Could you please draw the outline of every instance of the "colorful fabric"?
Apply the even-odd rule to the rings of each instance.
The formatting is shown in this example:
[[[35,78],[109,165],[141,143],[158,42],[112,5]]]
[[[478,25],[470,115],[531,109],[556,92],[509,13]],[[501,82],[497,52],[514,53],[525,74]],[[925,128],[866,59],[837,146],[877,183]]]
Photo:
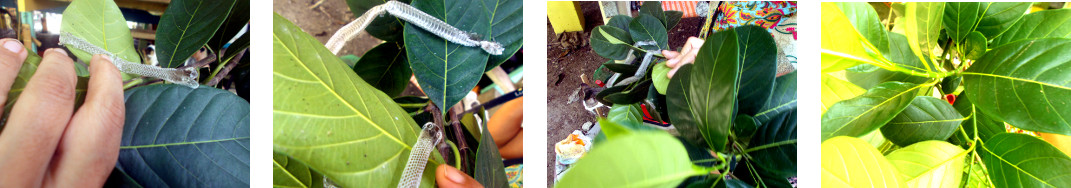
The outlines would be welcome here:
[[[731,28],[747,25],[757,25],[769,29],[771,33],[777,32],[773,29],[777,26],[781,25],[783,18],[794,16],[796,12],[796,2],[792,1],[760,1],[756,2],[721,2],[717,11],[721,13],[714,24],[714,30],[719,31]]]
[[[517,164],[506,167],[505,170],[506,174],[508,178],[508,182],[510,187],[515,188],[519,188],[523,187],[523,164]]]
[[[698,16],[696,8],[699,1],[663,1],[661,3],[664,10],[671,11],[669,10],[675,11],[679,11],[683,12],[682,18],[694,17]]]

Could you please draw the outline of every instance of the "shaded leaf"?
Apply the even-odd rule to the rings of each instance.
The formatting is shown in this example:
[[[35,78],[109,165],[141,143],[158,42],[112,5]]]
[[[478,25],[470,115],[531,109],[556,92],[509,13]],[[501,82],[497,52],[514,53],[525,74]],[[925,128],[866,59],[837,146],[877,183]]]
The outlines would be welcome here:
[[[188,58],[205,45],[212,37],[220,27],[235,4],[235,0],[177,0],[170,3],[167,9],[161,17],[156,31],[156,52],[160,67],[171,68],[183,66]]]
[[[401,41],[403,38],[402,34],[403,30],[403,23],[404,21],[388,14],[384,14],[373,20],[365,30],[367,32],[371,35],[379,39],[386,41]],[[364,14],[370,9],[375,6],[385,3],[387,1],[359,0],[346,0],[346,1],[352,13],[356,18]],[[399,0],[400,2],[409,4],[412,0]]]
[[[490,31],[487,40],[498,42],[505,48],[501,55],[491,55],[486,66],[484,72],[489,71],[503,63],[513,56],[522,47],[523,39],[523,28],[522,24],[523,18],[522,7],[523,5],[522,0],[489,0],[481,1],[487,9],[483,12],[487,13],[490,23]]]
[[[740,69],[738,81],[739,92],[737,96],[739,113],[754,115],[760,112],[763,104],[769,99],[775,83],[774,81],[777,74],[777,47],[772,37],[765,28],[752,25],[735,28],[739,44],[739,57]]]
[[[668,35],[665,27],[660,20],[653,16],[645,14],[641,14],[637,17],[635,17],[629,25],[629,32],[632,40],[637,42],[642,41],[655,41],[657,44],[657,48],[645,45],[637,47],[649,50],[653,50],[668,49]]]
[[[791,72],[793,73],[786,74],[776,78],[774,88],[770,97],[764,105],[763,104],[760,112],[754,115],[755,120],[760,124],[765,124],[778,114],[785,112],[791,109],[796,109],[797,105],[797,72]]]
[[[486,187],[499,188],[509,187],[507,178],[504,169],[502,158],[494,141],[487,127],[488,126],[483,126],[482,135],[487,135],[480,138],[479,146],[476,155],[477,159],[476,160],[474,178],[482,185]]]
[[[380,44],[365,53],[365,56],[359,59],[353,67],[353,71],[366,82],[390,96],[397,96],[403,92],[409,84],[410,77],[413,75],[409,65],[404,47],[401,43],[388,42]]]
[[[669,30],[673,29],[682,18],[683,16],[683,12],[681,11],[665,11],[666,19],[666,26],[667,30]]]
[[[234,56],[242,49],[248,48],[249,44],[249,33],[248,31],[236,40],[229,46],[226,44],[239,33],[246,25],[249,21],[250,0],[236,0],[235,4],[230,10],[229,14],[214,35],[209,41],[207,45],[211,48],[216,50],[218,54],[225,46],[228,50],[223,54],[219,54],[220,60],[221,61],[232,58]]]
[[[607,114],[607,119],[614,122],[621,123],[639,124],[643,123],[642,114],[639,104],[616,104],[611,106],[610,110]]]
[[[768,123],[762,125],[751,139],[748,148],[755,148],[769,145],[774,147],[770,147],[749,152],[757,166],[765,170],[782,178],[796,176],[797,158],[797,147],[796,143],[785,143],[795,141],[797,136],[797,128],[796,111],[793,109],[778,115]]]
[[[984,162],[994,186],[999,188],[1008,187],[1066,187],[1071,186],[1071,158],[1050,144],[1040,139],[1025,134],[1007,133],[1000,133],[985,142],[984,148],[978,151]]]
[[[943,27],[950,38],[958,44],[963,44],[969,33],[973,32],[975,28],[974,28],[980,19],[981,13],[985,7],[980,6],[984,3],[976,2],[946,2],[942,20]]]
[[[629,26],[629,24],[633,19],[632,17],[625,15],[616,15],[612,17],[611,17],[609,21],[604,25],[611,26],[621,29],[623,31],[627,31]]]
[[[642,4],[638,12],[641,14],[647,14],[652,16],[658,20],[662,24],[664,28],[668,28],[666,16],[665,12],[662,8],[661,2],[657,1],[652,1],[646,2],[645,0]]]
[[[193,89],[185,86],[170,84],[159,84],[134,88],[125,92],[126,115],[116,168],[124,172],[138,185],[150,187],[203,187],[208,186],[241,187],[249,186],[250,150],[250,118],[249,103],[236,95],[225,90],[204,86]]]
[[[625,60],[631,48],[629,47],[633,42],[630,35],[626,31],[610,26],[602,25],[604,26],[597,26],[591,31],[590,42],[592,49],[595,53],[603,57],[614,60]]]
[[[938,98],[929,96],[916,96],[906,108],[880,129],[884,137],[890,141],[900,146],[908,146],[920,142],[928,140],[946,140],[958,129],[960,125],[966,118],[954,109],[948,102]]]
[[[976,31],[971,33],[967,37],[965,46],[966,54],[965,58],[977,60],[983,56],[986,51],[987,47],[987,42],[984,37],[981,33]]]
[[[716,151],[723,151],[728,142],[727,138],[737,106],[738,75],[740,71],[739,63],[736,32],[734,29],[713,33],[700,48],[695,63],[682,66],[671,80],[667,92],[667,104],[669,108],[670,117],[676,128],[680,129],[684,136],[693,142],[705,140],[705,142],[692,143],[699,145],[705,144],[710,148]]]
[[[469,47],[452,43],[410,23],[406,23],[404,31],[404,38],[408,59],[420,86],[424,92],[439,108],[443,114],[461,100],[478,82],[482,76],[487,64],[489,54],[477,47]],[[481,36],[489,36],[490,24],[488,16],[484,11],[489,8],[479,1],[460,1],[428,0],[412,2],[412,6],[461,30]]]
[[[606,68],[616,73],[621,73],[622,75],[629,76],[634,75],[638,68],[639,68],[638,65],[637,65],[618,63],[612,60],[610,60],[603,64],[602,65]]]
[[[664,63],[658,63],[653,66],[651,76],[652,81],[654,86],[659,94],[665,95],[668,86],[671,79],[668,76],[668,72],[673,69],[669,67]]]
[[[632,104],[640,102],[646,99],[649,88],[651,84],[651,80],[646,80],[635,85],[627,90],[620,92],[607,94],[603,99],[604,100],[613,104]]]

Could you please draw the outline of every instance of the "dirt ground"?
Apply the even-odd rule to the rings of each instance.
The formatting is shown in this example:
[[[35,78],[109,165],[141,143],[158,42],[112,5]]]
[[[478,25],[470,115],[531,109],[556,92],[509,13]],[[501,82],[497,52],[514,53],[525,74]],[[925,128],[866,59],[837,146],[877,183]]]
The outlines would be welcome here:
[[[338,29],[356,18],[351,12],[345,0],[274,0],[273,10],[277,13],[286,18],[311,35],[318,39],[321,43],[325,43]],[[378,45],[381,41],[362,31],[354,40],[355,42],[346,45],[343,49],[340,54],[353,54],[359,56],[363,56],[365,52]],[[321,1],[323,2],[317,6],[312,6]]]
[[[548,42],[547,51],[548,56],[547,61],[548,94],[547,105],[548,114],[547,121],[548,134],[547,141],[547,180],[548,186],[552,186],[555,178],[555,161],[554,144],[564,139],[574,130],[578,130],[586,122],[596,122],[596,115],[585,110],[581,101],[568,103],[570,97],[576,94],[581,85],[581,74],[590,77],[600,65],[608,60],[594,53],[588,45],[573,50],[568,53],[559,45],[554,42],[557,38],[551,26],[547,24],[547,33]],[[684,18],[673,28],[669,30],[669,46],[674,49],[679,49],[689,36],[696,36],[701,28],[704,20],[703,18]],[[581,8],[585,20],[584,33],[581,40],[587,41],[591,31],[595,26],[604,25],[596,2],[581,2]]]

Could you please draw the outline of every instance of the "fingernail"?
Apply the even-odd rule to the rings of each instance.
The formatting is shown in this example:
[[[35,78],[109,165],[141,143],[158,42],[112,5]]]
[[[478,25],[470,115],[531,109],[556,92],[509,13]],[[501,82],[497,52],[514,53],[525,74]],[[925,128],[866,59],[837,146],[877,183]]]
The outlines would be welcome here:
[[[459,184],[464,182],[465,181],[465,177],[460,171],[455,168],[451,167],[448,167],[446,173],[446,177],[451,181]]]
[[[667,67],[669,65],[674,65],[679,61],[676,59],[672,59],[670,60],[669,60],[665,63],[667,63]]]
[[[67,51],[60,48],[53,48],[48,50],[51,51],[58,52],[66,56],[69,56],[67,52],[65,52]]]
[[[16,40],[8,40],[3,44],[4,48],[5,48],[11,52],[16,53],[17,53],[21,52],[23,49],[23,47],[21,43]]]

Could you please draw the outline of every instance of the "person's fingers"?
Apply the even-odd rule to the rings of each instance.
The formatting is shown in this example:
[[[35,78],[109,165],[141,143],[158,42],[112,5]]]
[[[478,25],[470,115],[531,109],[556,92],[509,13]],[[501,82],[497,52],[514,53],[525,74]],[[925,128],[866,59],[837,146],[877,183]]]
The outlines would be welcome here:
[[[96,54],[90,64],[90,76],[85,102],[75,113],[63,134],[45,182],[45,187],[77,187],[81,186],[96,187],[102,186],[113,168],[118,157],[125,114],[125,107],[123,101],[122,79],[119,72],[106,56]]]
[[[689,37],[686,42],[686,45],[690,46],[695,49],[699,49],[703,45],[705,41],[699,38],[695,37]]]
[[[470,176],[459,170],[451,166],[444,164],[442,164],[437,167],[436,174],[436,182],[439,187],[446,188],[481,188],[484,186],[478,182]]]
[[[662,50],[662,54],[665,58],[670,59],[672,59],[679,55],[679,52],[667,50]]]
[[[4,166],[3,172],[17,173],[17,175],[0,175],[0,182],[13,184],[14,187],[39,187],[61,136],[74,111],[76,77],[73,62],[62,49],[50,49],[45,52],[42,61],[10,113],[7,124],[0,136],[0,166]]]
[[[681,59],[686,55],[693,49],[690,45],[686,44],[675,56],[676,57],[671,58],[666,62],[668,66],[672,67],[676,67],[680,65]]]
[[[23,63],[28,55],[27,51],[21,43],[15,39],[2,39],[0,42],[4,49],[0,49],[0,114],[2,114],[7,101],[8,95],[12,85],[17,77]]]
[[[675,66],[677,67],[672,67],[672,69],[668,72],[666,76],[669,78],[672,78],[675,74],[677,71],[681,66]]]

